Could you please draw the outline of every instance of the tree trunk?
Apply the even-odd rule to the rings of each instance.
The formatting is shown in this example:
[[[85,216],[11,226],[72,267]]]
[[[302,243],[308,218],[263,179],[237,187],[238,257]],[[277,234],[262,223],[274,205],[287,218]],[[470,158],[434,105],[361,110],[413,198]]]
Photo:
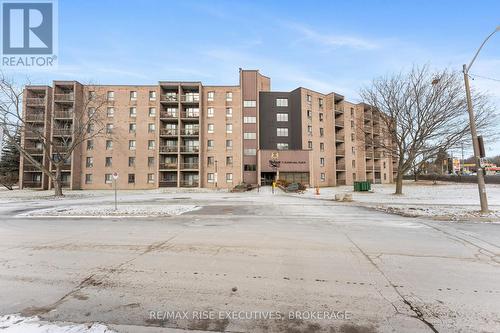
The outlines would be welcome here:
[[[62,189],[62,180],[61,167],[60,165],[56,165],[56,173],[54,181],[53,179],[54,190],[54,194],[56,197],[63,196]]]
[[[403,174],[400,169],[398,172],[396,180],[396,189],[395,194],[397,195],[399,195],[403,194]]]
[[[419,176],[418,172],[414,172],[414,181],[417,182],[418,180],[418,176]]]

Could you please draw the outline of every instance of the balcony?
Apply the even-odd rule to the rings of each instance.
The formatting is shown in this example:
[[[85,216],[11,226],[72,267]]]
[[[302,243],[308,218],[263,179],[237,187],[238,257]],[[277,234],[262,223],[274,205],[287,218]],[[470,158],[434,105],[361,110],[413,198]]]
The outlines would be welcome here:
[[[160,95],[160,102],[169,103],[178,103],[179,99],[177,94],[162,94],[164,95]]]
[[[364,121],[367,122],[371,121],[373,119],[371,114],[370,113],[366,113],[365,111],[364,116]]]
[[[44,98],[46,97],[31,97],[26,99],[26,105],[29,106],[45,106],[46,99]]]
[[[28,162],[23,165],[23,171],[34,172],[41,172],[40,168]]]
[[[373,133],[373,127],[369,125],[365,125],[364,128],[364,132],[367,133]]]
[[[200,112],[181,112],[181,118],[184,119],[199,119],[200,114],[198,113]]]
[[[374,155],[373,151],[365,151],[365,155],[366,159],[372,159]]]
[[[347,170],[345,168],[345,163],[338,163],[336,166],[336,170],[339,171],[343,171]]]
[[[43,151],[43,147],[28,146],[24,148],[28,154],[35,155],[43,155],[44,149]]]
[[[198,103],[199,101],[199,94],[197,93],[193,94],[191,94],[181,95],[181,102],[190,103]]]
[[[335,111],[334,109],[335,115],[340,115],[344,114],[344,111],[343,110],[338,108],[338,106],[335,106]]]
[[[53,131],[53,136],[72,136],[72,134],[73,130],[70,128],[54,128]]]
[[[71,164],[69,163],[65,163],[61,166],[61,170],[64,171],[70,171],[71,169]]]
[[[173,162],[169,163],[160,163],[159,165],[159,169],[162,170],[173,170],[177,169],[177,162]]]
[[[336,134],[335,139],[336,142],[343,143],[345,141],[345,137],[343,133],[341,134]]]
[[[379,159],[383,157],[381,152],[375,152],[373,155],[375,159]]]
[[[39,129],[27,130],[24,131],[24,137],[27,138],[38,138],[43,137],[44,133],[44,129],[42,128]]]
[[[74,115],[73,111],[69,110],[65,111],[55,111],[54,114],[54,119],[73,119],[73,115]]]
[[[366,166],[366,170],[371,172],[373,170],[374,166],[374,164],[372,163],[367,163]]]
[[[346,180],[344,179],[337,179],[337,182],[336,182],[338,186],[342,185],[346,185]]]
[[[335,154],[336,152],[336,156],[345,156],[345,149],[337,148]]]
[[[25,120],[27,122],[44,122],[45,120],[45,114],[43,113],[32,113],[26,115]]]
[[[335,118],[335,127],[342,128],[344,127],[344,118],[342,117],[338,117],[340,118]]]
[[[379,166],[375,166],[374,169],[375,172],[381,172],[381,167]]]
[[[199,146],[181,146],[180,149],[181,147],[180,151],[184,153],[199,153]]]
[[[178,113],[164,112],[160,112],[160,119],[177,119],[179,115]]]
[[[178,146],[160,146],[159,148],[159,152],[162,153],[174,153],[176,154],[178,150]]]
[[[181,129],[180,134],[183,136],[198,136],[199,134],[199,128],[193,128],[191,129]]]
[[[199,182],[195,180],[181,180],[180,182],[180,186],[183,187],[197,187],[199,186]]]
[[[177,129],[160,129],[160,136],[177,136],[179,132]]]
[[[28,188],[41,188],[42,186],[42,182],[40,181],[23,181],[23,187]]]
[[[159,183],[159,187],[177,187],[177,180],[160,180]]]
[[[60,94],[54,94],[54,101],[57,102],[67,103],[68,102],[72,103],[74,100],[74,94],[72,93],[64,93]]]
[[[192,170],[198,170],[199,166],[198,162],[194,162],[196,163],[181,163],[180,168],[183,170],[189,169]]]

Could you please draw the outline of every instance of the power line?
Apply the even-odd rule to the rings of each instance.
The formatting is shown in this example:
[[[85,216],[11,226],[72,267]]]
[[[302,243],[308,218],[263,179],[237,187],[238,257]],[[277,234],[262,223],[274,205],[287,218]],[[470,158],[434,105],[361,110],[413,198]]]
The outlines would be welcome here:
[[[474,77],[490,80],[498,82],[500,82],[500,79],[493,78],[479,75],[473,74],[469,74],[470,76],[474,78]]]

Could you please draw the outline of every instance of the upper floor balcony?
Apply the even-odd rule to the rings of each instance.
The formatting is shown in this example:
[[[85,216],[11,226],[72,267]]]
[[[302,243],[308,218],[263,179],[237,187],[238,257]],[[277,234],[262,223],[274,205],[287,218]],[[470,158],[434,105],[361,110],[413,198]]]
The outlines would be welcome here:
[[[68,93],[62,93],[54,94],[54,101],[57,102],[66,103],[70,103],[74,102],[74,93],[72,92]]]
[[[40,96],[42,97],[30,97],[26,98],[26,105],[29,106],[33,106],[38,107],[45,106],[46,100],[45,96]]]

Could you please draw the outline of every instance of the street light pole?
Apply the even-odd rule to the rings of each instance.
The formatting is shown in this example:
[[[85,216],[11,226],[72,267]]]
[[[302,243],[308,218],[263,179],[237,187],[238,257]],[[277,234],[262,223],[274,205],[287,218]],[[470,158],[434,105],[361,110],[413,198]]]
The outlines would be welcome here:
[[[483,42],[475,54],[468,66],[464,63],[463,68],[464,80],[466,92],[468,114],[469,114],[470,127],[472,139],[474,155],[474,160],[476,165],[478,186],[481,209],[481,213],[488,213],[488,206],[486,190],[484,176],[484,171],[481,166],[479,145],[475,120],[473,109],[472,101],[469,82],[469,71],[481,50],[486,43],[496,32],[500,30],[500,26],[497,26],[495,30],[491,33],[487,37]]]

